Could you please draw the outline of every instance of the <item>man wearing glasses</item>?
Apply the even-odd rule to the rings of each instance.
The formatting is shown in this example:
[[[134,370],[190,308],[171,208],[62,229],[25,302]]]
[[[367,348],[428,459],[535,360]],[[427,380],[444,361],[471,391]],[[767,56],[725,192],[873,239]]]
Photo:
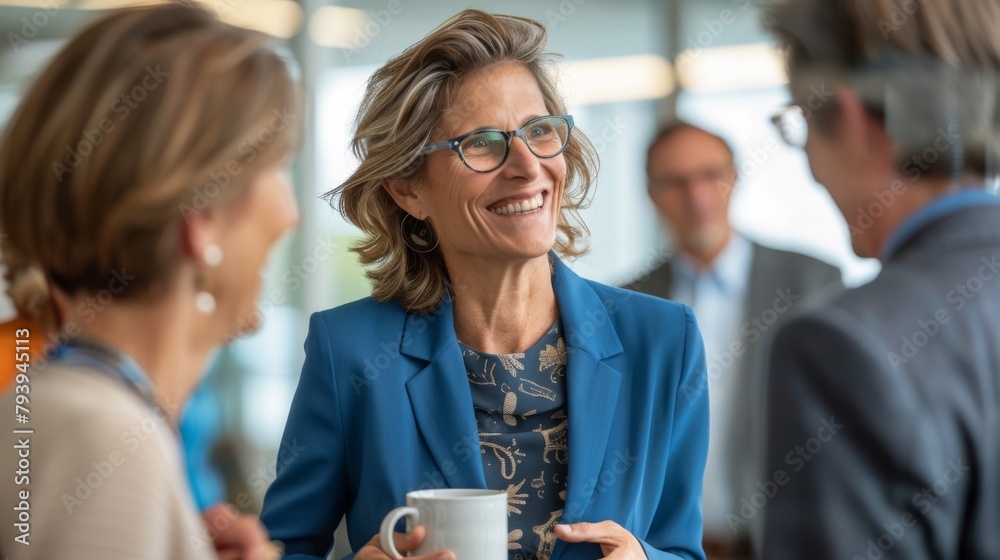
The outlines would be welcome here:
[[[803,146],[816,180],[825,186],[847,222],[856,254],[881,259],[883,271],[871,282],[785,324],[774,341],[768,384],[767,461],[760,476],[776,485],[763,511],[762,559],[1000,559],[1000,205],[995,193],[1000,153],[1000,40],[1000,0],[897,3],[890,0],[784,0],[769,10],[768,23],[788,52],[791,95],[795,104],[774,119],[788,142]],[[805,112],[808,92],[820,86],[836,93],[825,105]]]
[[[751,557],[748,527],[752,516],[742,502],[753,503],[762,449],[761,435],[763,362],[774,327],[809,295],[842,289],[839,269],[807,256],[764,247],[747,239],[731,227],[728,214],[731,195],[737,179],[731,147],[721,138],[687,123],[674,123],[662,129],[649,147],[647,159],[648,193],[656,208],[670,228],[676,241],[676,254],[630,287],[639,291],[691,305],[705,338],[710,402],[710,438],[702,501],[705,530],[704,547],[709,559],[739,559]]]

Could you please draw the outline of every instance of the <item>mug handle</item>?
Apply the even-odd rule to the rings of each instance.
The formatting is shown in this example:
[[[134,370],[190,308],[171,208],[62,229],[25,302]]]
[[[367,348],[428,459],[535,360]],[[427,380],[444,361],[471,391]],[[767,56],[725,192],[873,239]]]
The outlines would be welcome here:
[[[401,558],[404,556],[398,552],[395,547],[393,535],[395,527],[399,520],[404,517],[410,517],[414,527],[419,523],[419,509],[412,507],[404,506],[392,510],[384,519],[381,525],[380,532],[380,540],[381,546],[384,552],[394,558]]]

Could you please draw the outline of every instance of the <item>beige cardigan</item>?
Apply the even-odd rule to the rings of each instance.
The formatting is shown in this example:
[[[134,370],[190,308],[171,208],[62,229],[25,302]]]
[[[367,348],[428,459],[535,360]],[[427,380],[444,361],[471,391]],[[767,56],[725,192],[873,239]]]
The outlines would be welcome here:
[[[30,424],[22,425],[15,422],[15,395],[12,390],[0,399],[3,456],[0,473],[0,557],[15,560],[99,560],[204,560],[217,558],[196,508],[182,470],[179,445],[171,425],[119,381],[93,370],[54,366],[31,376],[29,398]],[[30,509],[28,545],[17,542],[20,493],[26,490],[30,493],[27,501]],[[29,466],[28,481],[15,473],[27,442]],[[33,428],[34,434],[12,434],[13,429]]]

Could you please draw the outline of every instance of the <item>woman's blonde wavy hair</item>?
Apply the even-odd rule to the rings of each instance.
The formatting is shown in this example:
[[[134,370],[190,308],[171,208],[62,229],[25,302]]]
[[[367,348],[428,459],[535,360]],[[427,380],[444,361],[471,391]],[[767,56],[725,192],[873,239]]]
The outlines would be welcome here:
[[[39,75],[14,114],[0,142],[0,225],[8,291],[22,317],[53,327],[49,304],[49,282],[65,295],[101,292],[117,270],[131,277],[127,291],[114,297],[131,298],[171,282],[182,222],[193,212],[239,199],[258,171],[287,157],[295,149],[300,132],[298,114],[302,96],[286,60],[269,46],[269,36],[227,24],[197,4],[170,3],[112,11],[81,30]],[[289,121],[279,127],[271,126],[280,116]]]
[[[419,153],[438,131],[445,111],[458,109],[475,112],[477,99],[456,99],[456,94],[472,75],[499,64],[512,62],[524,65],[535,76],[550,114],[564,114],[566,110],[551,70],[553,56],[545,51],[548,31],[538,21],[519,17],[466,10],[450,18],[416,44],[391,59],[370,78],[358,115],[351,149],[362,163],[344,183],[323,196],[348,220],[361,229],[364,235],[353,247],[373,284],[373,296],[380,301],[397,300],[411,313],[425,313],[434,310],[449,291],[449,279],[440,249],[421,254],[407,247],[400,227],[406,214],[383,187],[387,179],[410,178],[423,172],[424,157]],[[564,153],[567,169],[566,182],[554,251],[564,257],[577,257],[586,252],[585,239],[589,232],[577,213],[589,202],[589,192],[596,179],[599,164],[596,150],[583,133],[575,130]]]

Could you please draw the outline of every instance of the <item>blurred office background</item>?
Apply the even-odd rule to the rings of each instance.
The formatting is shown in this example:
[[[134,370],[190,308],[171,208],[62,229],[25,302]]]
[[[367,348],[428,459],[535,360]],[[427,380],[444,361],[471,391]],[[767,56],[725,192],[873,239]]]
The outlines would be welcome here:
[[[305,143],[292,172],[303,213],[303,226],[274,253],[259,308],[266,319],[262,331],[223,350],[215,358],[207,383],[217,391],[221,440],[211,451],[211,461],[222,472],[228,498],[250,512],[256,510],[273,475],[277,448],[303,357],[302,348],[307,314],[368,295],[368,284],[348,246],[356,231],[318,197],[345,178],[356,162],[348,150],[352,121],[367,78],[379,66],[460,9],[472,7],[536,18],[549,26],[551,49],[564,55],[559,67],[564,93],[579,126],[597,145],[603,162],[598,188],[584,217],[591,230],[591,253],[571,264],[581,275],[609,283],[622,283],[648,269],[671,250],[669,235],[663,230],[646,196],[644,164],[647,145],[660,121],[673,114],[722,135],[734,145],[740,181],[733,195],[732,218],[737,228],[752,239],[774,247],[801,251],[842,267],[847,285],[863,284],[877,272],[877,263],[858,259],[850,252],[848,232],[825,191],[812,180],[803,154],[781,143],[768,118],[787,101],[781,56],[761,28],[757,0],[383,0],[209,0],[224,20],[275,34],[282,49],[297,60],[309,99]],[[129,0],[0,0],[0,123],[6,121],[31,79],[72,33],[107,8],[133,3]],[[8,302],[0,298],[0,321],[14,314]]]

